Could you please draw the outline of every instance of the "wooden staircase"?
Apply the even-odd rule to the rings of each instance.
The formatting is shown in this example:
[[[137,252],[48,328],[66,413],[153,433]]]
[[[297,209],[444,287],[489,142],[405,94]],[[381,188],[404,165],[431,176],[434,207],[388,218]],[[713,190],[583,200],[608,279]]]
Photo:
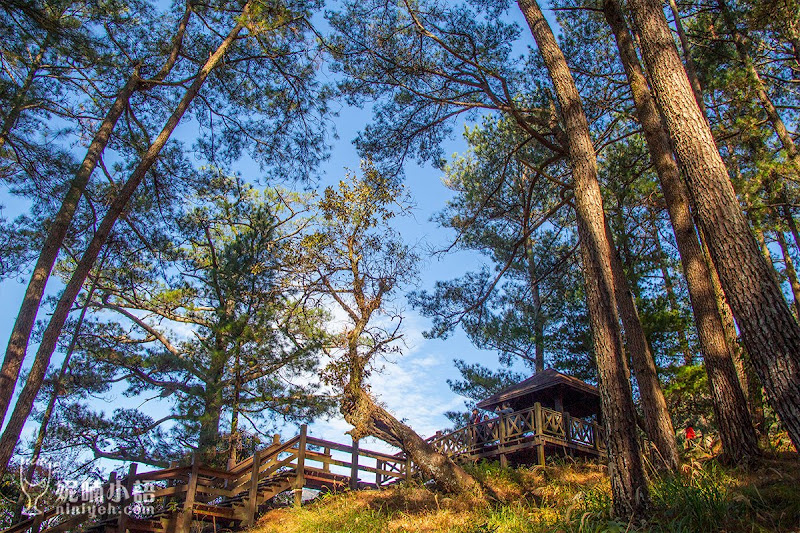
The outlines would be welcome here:
[[[84,504],[77,513],[63,505],[18,523],[0,533],[57,533],[69,531],[82,531],[88,533],[188,533],[193,527],[216,532],[218,528],[229,529],[246,527],[253,524],[261,508],[277,504],[276,496],[292,491],[295,505],[301,505],[303,490],[335,491],[344,489],[379,488],[407,478],[413,467],[403,454],[391,455],[359,448],[358,441],[345,445],[308,436],[306,426],[302,426],[299,434],[285,442],[276,439],[271,445],[225,470],[204,466],[193,460],[190,465],[138,473],[138,464],[131,464],[127,475],[119,480],[114,472],[102,487],[103,500]],[[121,499],[111,497],[120,486]],[[143,485],[151,490],[142,492]]]

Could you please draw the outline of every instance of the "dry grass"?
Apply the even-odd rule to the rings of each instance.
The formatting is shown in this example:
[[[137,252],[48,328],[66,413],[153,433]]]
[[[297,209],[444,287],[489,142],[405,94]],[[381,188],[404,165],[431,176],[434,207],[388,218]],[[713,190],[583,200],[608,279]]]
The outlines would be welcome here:
[[[255,533],[268,533],[317,532],[322,533],[349,532],[484,532],[549,531],[549,529],[530,529],[531,524],[554,524],[561,516],[557,509],[577,503],[576,496],[586,490],[608,491],[604,467],[595,465],[579,465],[564,467],[502,469],[495,464],[486,464],[469,469],[500,498],[500,502],[490,503],[485,500],[463,496],[455,497],[440,493],[419,484],[405,484],[388,490],[351,492],[324,495],[301,509],[280,509],[267,512],[258,523]]]
[[[706,532],[711,531],[800,532],[800,463],[795,453],[765,460],[751,470],[722,468],[712,460],[688,462],[681,476],[655,480],[652,486],[653,514],[647,524],[631,524],[624,520],[613,520],[610,516],[610,490],[604,466],[592,464],[575,464],[502,470],[497,464],[484,464],[468,469],[495,492],[500,501],[490,502],[474,498],[448,496],[419,484],[407,484],[380,491],[364,491],[325,495],[299,509],[288,508],[270,511],[261,518],[253,533],[272,533],[315,532],[324,533],[427,532],[498,533],[525,532]]]

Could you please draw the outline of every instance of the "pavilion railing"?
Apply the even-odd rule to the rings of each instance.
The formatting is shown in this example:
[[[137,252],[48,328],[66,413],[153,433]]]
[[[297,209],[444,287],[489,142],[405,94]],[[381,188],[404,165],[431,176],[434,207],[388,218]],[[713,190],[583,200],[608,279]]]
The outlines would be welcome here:
[[[601,429],[597,423],[572,416],[567,412],[561,412],[542,407],[540,403],[536,403],[533,407],[517,411],[460,428],[450,433],[431,439],[431,443],[437,450],[450,456],[465,456],[484,455],[488,450],[499,449],[517,444],[533,437],[543,437],[538,441],[583,449],[600,454],[606,450],[605,440]]]

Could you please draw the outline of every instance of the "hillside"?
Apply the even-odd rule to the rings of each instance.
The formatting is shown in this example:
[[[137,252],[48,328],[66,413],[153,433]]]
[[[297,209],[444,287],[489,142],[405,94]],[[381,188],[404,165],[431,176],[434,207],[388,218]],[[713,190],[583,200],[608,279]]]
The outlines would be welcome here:
[[[593,464],[571,464],[503,470],[497,464],[487,464],[471,469],[497,493],[502,501],[491,503],[476,499],[450,497],[418,484],[408,484],[381,491],[348,492],[324,495],[300,509],[286,508],[269,511],[261,519],[252,533],[284,533],[317,532],[321,533],[424,532],[494,532],[498,533],[573,531],[610,532],[623,531],[682,532],[737,531],[784,532],[800,531],[800,465],[795,457],[769,458],[750,471],[728,469],[712,461],[686,464],[682,476],[655,481],[652,491],[654,514],[647,524],[629,524],[609,519],[610,487],[604,466]]]

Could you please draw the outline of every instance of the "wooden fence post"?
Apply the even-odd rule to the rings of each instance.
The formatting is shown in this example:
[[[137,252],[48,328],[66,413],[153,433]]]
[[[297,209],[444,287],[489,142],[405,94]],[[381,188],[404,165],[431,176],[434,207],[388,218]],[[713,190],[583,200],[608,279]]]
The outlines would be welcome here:
[[[248,526],[252,526],[254,523],[257,505],[259,478],[259,472],[261,464],[261,451],[256,449],[254,452],[251,469],[251,475],[249,487],[245,518],[244,523]]]
[[[412,462],[410,457],[407,452],[405,455],[405,480],[410,480],[412,476]]]
[[[359,468],[358,464],[359,454],[359,440],[354,438],[352,444],[351,467],[350,480],[349,484],[351,489],[356,490],[358,489],[358,472]]]
[[[167,479],[166,486],[168,487],[175,486],[175,477],[171,477]],[[171,469],[177,468],[180,464],[176,461],[171,461],[169,464],[168,468]]]
[[[330,447],[325,447],[323,453],[329,460],[332,456]],[[331,463],[326,460],[323,464],[323,471],[326,472],[330,472],[330,464]]]
[[[545,465],[544,434],[544,429],[542,408],[540,403],[536,402],[534,405],[534,411],[535,433],[538,443],[536,447],[537,459],[537,464],[541,466]]]
[[[302,506],[302,499],[303,489],[305,482],[304,470],[305,466],[306,445],[307,437],[307,425],[303,424],[300,430],[300,436],[298,446],[298,454],[296,470],[296,477],[294,487],[294,502],[295,506]]]
[[[504,468],[508,466],[507,456],[503,451],[505,447],[507,432],[508,428],[507,427],[508,419],[505,414],[501,414],[498,421],[499,427],[499,434],[498,451],[500,451],[500,466]]]
[[[126,533],[127,528],[128,514],[125,509],[129,503],[133,501],[133,491],[138,464],[132,463],[129,467],[128,474],[126,480],[124,492],[120,496],[118,525],[117,529],[118,533]]]
[[[376,486],[380,488],[382,481],[382,476],[380,472],[376,472],[375,477],[376,475]],[[381,460],[377,460],[376,463],[376,470],[380,471],[381,470],[383,469],[384,462]]]
[[[101,498],[101,502],[103,509],[102,516],[107,520],[111,515],[110,510],[109,510],[112,500],[112,495],[111,491],[116,489],[117,481],[116,482],[117,475],[117,471],[112,471],[109,475],[108,484],[106,489],[102,493]]]
[[[193,520],[193,508],[197,491],[199,472],[199,465],[197,461],[197,454],[193,453],[190,473],[182,513],[179,520],[176,533],[189,533]]]
[[[176,474],[172,473],[170,477],[166,480],[166,487],[172,487],[176,485]],[[169,503],[177,500],[176,496],[167,496],[164,500],[164,505],[168,505]],[[180,464],[176,461],[170,461],[168,468],[170,469],[177,468]]]
[[[568,445],[571,441],[572,428],[571,427],[571,415],[566,411],[562,413],[562,418],[564,426],[564,436],[565,440]]]
[[[43,522],[43,516],[41,513],[36,515],[33,518],[33,522],[31,528],[31,533],[39,533]]]

